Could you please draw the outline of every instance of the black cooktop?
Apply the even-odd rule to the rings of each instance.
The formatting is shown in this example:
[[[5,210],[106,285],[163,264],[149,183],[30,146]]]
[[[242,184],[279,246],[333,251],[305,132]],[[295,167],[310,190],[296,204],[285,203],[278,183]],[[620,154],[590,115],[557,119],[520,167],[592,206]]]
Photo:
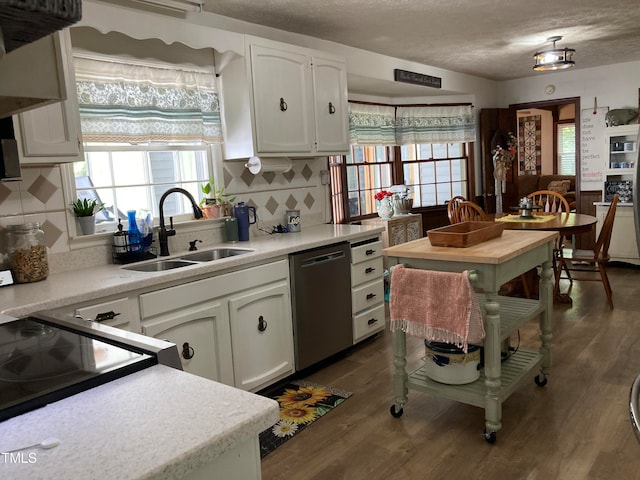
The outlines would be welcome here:
[[[91,336],[85,332],[74,331],[32,316],[0,324],[0,421],[26,412],[143,369],[158,363],[156,355],[113,340]]]

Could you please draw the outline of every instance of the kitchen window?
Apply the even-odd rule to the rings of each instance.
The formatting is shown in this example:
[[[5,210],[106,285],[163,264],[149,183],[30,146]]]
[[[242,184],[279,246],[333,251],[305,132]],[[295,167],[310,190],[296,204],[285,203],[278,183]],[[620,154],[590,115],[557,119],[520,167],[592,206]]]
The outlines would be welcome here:
[[[463,142],[459,143],[413,144],[398,146],[364,146],[352,145],[350,155],[329,157],[332,179],[332,204],[335,223],[347,223],[369,217],[376,213],[375,193],[383,189],[387,189],[393,185],[405,185],[409,187],[414,201],[414,208],[431,207],[443,205],[454,196],[461,195],[469,198],[469,188],[470,168],[469,153],[472,143]]]
[[[119,219],[127,226],[127,210],[135,210],[141,214],[150,213],[157,219],[160,196],[169,188],[180,187],[190,192],[197,201],[204,197],[199,187],[209,179],[212,171],[210,147],[202,145],[148,145],[102,144],[89,143],[84,146],[86,161],[73,164],[73,172],[77,197],[82,198],[96,199],[105,205],[105,209],[96,215],[97,231],[114,231]],[[166,198],[164,206],[165,216],[178,220],[191,218],[192,210],[190,203],[184,195],[172,195]]]
[[[376,215],[375,193],[395,185],[405,185],[410,189],[415,208],[429,208],[443,205],[454,196],[461,195],[471,199],[473,190],[470,180],[473,176],[473,161],[472,152],[475,139],[475,123],[472,105],[468,104],[414,105],[397,106],[354,101],[349,101],[349,131],[352,147],[349,155],[330,157],[333,218],[334,223],[348,223]]]
[[[219,102],[211,56],[211,65],[179,65],[160,61],[125,58],[77,49],[73,53],[81,125],[85,154],[85,162],[73,164],[72,198],[95,198],[106,207],[96,217],[97,231],[113,231],[119,219],[127,227],[127,210],[136,210],[139,216],[159,217],[159,201],[164,192],[173,187],[184,188],[197,200],[202,199],[201,185],[216,177],[214,166],[221,155],[222,131]],[[178,221],[192,219],[192,210],[188,197],[181,195],[170,195],[164,203],[164,215]]]

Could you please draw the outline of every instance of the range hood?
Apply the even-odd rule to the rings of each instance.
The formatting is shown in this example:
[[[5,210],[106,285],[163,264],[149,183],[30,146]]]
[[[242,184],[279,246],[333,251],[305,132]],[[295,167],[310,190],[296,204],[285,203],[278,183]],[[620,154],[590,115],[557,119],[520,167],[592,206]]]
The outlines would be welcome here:
[[[0,57],[22,46],[26,45],[79,21],[82,15],[81,0],[57,0],[44,2],[40,1],[14,0],[5,0],[0,11]]]
[[[66,95],[63,91],[62,73],[59,69],[61,52],[59,39],[54,39],[51,34],[81,20],[81,0],[51,0],[46,2],[29,0],[3,0],[0,10],[0,119],[33,108],[66,99]],[[55,72],[61,78],[51,78],[51,72]]]

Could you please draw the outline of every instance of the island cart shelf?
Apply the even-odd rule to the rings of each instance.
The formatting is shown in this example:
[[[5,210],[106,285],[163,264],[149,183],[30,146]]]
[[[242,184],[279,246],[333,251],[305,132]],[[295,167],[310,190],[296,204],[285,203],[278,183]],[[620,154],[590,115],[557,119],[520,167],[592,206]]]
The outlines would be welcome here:
[[[395,401],[390,410],[393,417],[401,417],[410,389],[480,407],[485,409],[485,439],[491,443],[496,441],[497,433],[501,428],[502,404],[529,376],[530,372],[540,369],[534,381],[540,386],[546,385],[551,363],[552,265],[553,248],[558,234],[554,231],[525,231],[505,230],[502,236],[467,248],[433,247],[427,238],[384,249],[390,265],[402,264],[406,267],[449,272],[474,271],[470,278],[477,294],[483,316],[486,334],[484,341],[484,367],[478,380],[465,385],[449,385],[430,380],[423,365],[410,373],[406,373],[406,334],[399,330],[393,332],[394,366],[394,391]],[[539,301],[498,295],[500,286],[535,267],[541,267]],[[520,348],[503,362],[502,352],[509,337],[523,325],[538,316],[541,342],[538,350]]]

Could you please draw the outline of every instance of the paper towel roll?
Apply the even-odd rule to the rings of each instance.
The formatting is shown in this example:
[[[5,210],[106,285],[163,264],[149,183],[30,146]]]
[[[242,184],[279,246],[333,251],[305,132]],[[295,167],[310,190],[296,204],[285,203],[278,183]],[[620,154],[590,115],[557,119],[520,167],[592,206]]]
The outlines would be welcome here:
[[[284,173],[289,171],[292,167],[291,159],[287,158],[260,158],[253,156],[249,160],[245,165],[251,173],[255,175],[261,172],[269,172]]]

